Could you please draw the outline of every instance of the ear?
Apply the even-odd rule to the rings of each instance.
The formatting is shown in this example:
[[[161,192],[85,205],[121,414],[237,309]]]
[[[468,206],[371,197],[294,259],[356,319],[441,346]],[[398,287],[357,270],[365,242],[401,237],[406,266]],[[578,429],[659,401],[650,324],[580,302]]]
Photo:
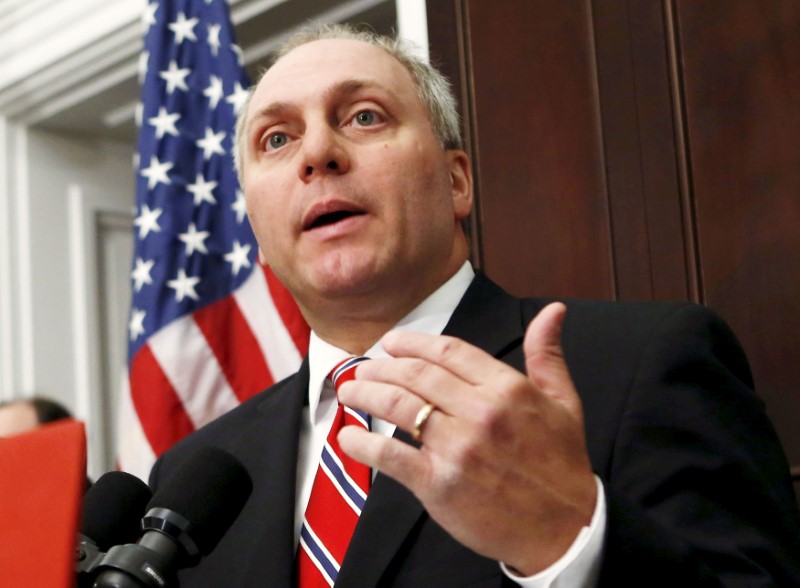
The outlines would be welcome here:
[[[451,192],[453,200],[453,208],[455,216],[455,220],[459,222],[468,216],[471,211],[473,203],[473,187],[471,163],[468,155],[462,150],[453,149],[447,152],[449,159],[451,187]]]

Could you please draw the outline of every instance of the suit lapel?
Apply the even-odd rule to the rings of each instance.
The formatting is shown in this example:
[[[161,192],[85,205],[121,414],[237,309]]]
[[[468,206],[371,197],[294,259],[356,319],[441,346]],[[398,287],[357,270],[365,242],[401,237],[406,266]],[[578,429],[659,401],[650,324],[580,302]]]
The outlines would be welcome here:
[[[407,488],[388,477],[379,473],[376,477],[343,562],[336,584],[337,588],[376,586],[387,567],[414,526],[424,512],[421,504]],[[410,443],[414,443],[406,433],[399,431],[394,436]]]
[[[336,583],[337,588],[377,585],[384,572],[414,527],[427,516],[421,504],[407,488],[388,477],[379,473],[376,477],[348,550]],[[519,301],[506,293],[479,272],[454,312],[442,334],[457,337],[479,347],[496,356],[500,356],[508,349],[518,343],[524,332]],[[407,433],[398,429],[393,437],[418,446]]]
[[[254,487],[259,491],[249,499],[247,509],[239,518],[243,527],[237,531],[237,536],[247,538],[241,545],[240,563],[248,568],[243,577],[262,579],[275,588],[292,586],[295,553],[294,524],[296,472],[301,413],[308,386],[308,364],[306,359],[295,377],[270,391],[256,409],[261,415],[231,443],[231,450],[241,459],[253,477]]]
[[[518,345],[524,335],[524,327],[520,300],[510,295],[479,271],[444,330],[443,334],[461,339],[497,357],[502,357],[507,350]]]

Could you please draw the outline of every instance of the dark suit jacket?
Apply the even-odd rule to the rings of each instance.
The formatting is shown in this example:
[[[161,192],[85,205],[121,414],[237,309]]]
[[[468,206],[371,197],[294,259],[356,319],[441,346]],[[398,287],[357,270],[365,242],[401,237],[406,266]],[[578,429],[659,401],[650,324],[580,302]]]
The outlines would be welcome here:
[[[784,455],[753,388],[746,360],[730,330],[706,308],[688,304],[582,302],[569,302],[563,333],[563,348],[585,411],[587,444],[594,470],[604,482],[609,510],[600,584],[604,586],[800,586],[800,523]],[[301,413],[307,394],[308,362],[295,374],[180,442],[160,459],[151,473],[151,485],[159,487],[179,461],[201,446],[220,446],[239,458],[251,474],[255,488],[242,513],[215,550],[196,567],[180,573],[181,587],[291,587],[296,546],[293,538],[296,462]],[[337,586],[473,587],[514,585],[503,577],[497,564],[461,546],[429,518],[419,502],[405,488],[379,473],[375,481],[339,575]],[[479,273],[444,331],[480,347],[523,371],[522,344],[525,327],[548,300],[516,300]]]

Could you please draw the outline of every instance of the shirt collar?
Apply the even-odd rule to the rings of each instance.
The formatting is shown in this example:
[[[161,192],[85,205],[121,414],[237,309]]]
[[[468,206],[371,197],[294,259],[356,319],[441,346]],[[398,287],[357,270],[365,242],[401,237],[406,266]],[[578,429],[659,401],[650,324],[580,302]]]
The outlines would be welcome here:
[[[435,334],[439,334],[443,331],[454,311],[476,274],[469,262],[465,262],[456,273],[393,327],[395,329]],[[310,335],[309,350],[309,414],[313,423],[316,419],[316,414],[327,375],[340,362],[351,354],[321,339],[313,330]],[[371,358],[388,357],[378,341],[365,355]]]

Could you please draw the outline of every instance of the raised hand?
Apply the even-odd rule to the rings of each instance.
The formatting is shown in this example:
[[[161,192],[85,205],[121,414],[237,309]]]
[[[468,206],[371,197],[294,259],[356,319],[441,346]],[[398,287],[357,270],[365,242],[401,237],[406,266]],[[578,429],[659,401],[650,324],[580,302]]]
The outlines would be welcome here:
[[[561,325],[567,308],[556,302],[543,309],[529,326],[523,343],[527,376],[475,347],[455,338],[406,332],[389,332],[381,342],[392,358],[368,361],[357,368],[357,379],[342,386],[339,395],[341,402],[393,423],[411,433],[420,421],[420,411],[429,403],[435,407],[419,430],[422,445],[419,449],[395,439],[349,427],[342,430],[338,439],[345,452],[407,486],[421,501],[433,519],[466,546],[483,555],[502,561],[527,576],[547,568],[566,552],[582,527],[589,524],[595,507],[597,491],[585,445],[582,408],[564,360],[560,343]]]

